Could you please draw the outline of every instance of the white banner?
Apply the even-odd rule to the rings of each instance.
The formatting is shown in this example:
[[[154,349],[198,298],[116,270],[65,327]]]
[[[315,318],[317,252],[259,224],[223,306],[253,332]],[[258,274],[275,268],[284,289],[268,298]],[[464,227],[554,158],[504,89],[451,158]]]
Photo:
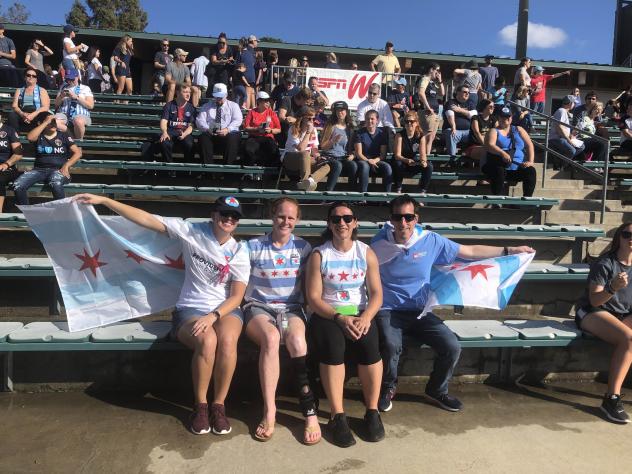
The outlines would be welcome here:
[[[306,69],[306,75],[307,79],[314,77],[318,78],[318,87],[327,95],[330,104],[336,101],[345,101],[348,105],[350,109],[356,109],[358,104],[366,98],[367,92],[369,87],[373,82],[381,86],[382,76],[380,72],[352,70],[333,69],[323,68],[314,68],[310,67]]]

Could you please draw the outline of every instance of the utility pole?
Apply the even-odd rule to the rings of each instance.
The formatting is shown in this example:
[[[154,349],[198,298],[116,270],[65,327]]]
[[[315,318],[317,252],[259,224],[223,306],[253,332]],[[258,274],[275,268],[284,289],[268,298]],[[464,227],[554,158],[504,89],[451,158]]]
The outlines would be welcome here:
[[[518,23],[516,45],[516,51],[515,55],[518,60],[527,56],[528,20],[529,22],[529,0],[519,0]]]

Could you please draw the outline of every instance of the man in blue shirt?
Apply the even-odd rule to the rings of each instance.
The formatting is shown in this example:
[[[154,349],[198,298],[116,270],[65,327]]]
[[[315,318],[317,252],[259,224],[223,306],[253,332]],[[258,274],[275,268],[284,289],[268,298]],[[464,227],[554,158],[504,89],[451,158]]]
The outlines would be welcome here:
[[[392,407],[392,400],[395,395],[399,357],[402,351],[402,339],[404,334],[412,336],[418,343],[430,346],[435,352],[434,366],[425,390],[427,398],[440,407],[450,411],[459,411],[463,405],[456,397],[448,395],[448,384],[460,355],[461,348],[456,336],[439,318],[430,312],[419,318],[426,304],[429,290],[430,275],[433,265],[447,265],[453,263],[457,257],[465,259],[482,259],[525,252],[534,252],[529,246],[513,247],[501,247],[478,245],[460,245],[433,232],[424,230],[418,223],[418,203],[405,193],[390,202],[390,220],[372,240],[370,244],[378,259],[383,292],[383,305],[376,318],[382,344],[382,357],[384,366],[383,381],[378,407],[382,411],[389,411]]]
[[[354,138],[354,143],[355,161],[358,167],[358,171],[357,175],[359,180],[360,192],[367,192],[369,179],[369,175],[377,175],[381,176],[385,191],[390,193],[392,185],[392,167],[385,161],[387,149],[388,138],[384,129],[377,126],[379,122],[379,113],[374,110],[367,110],[365,117],[365,127],[361,128],[356,134]]]

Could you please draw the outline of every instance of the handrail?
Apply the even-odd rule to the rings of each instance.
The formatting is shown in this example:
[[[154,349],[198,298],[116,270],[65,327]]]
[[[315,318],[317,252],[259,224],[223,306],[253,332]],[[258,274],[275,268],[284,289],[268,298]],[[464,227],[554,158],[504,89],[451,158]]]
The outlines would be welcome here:
[[[548,153],[551,153],[559,159],[596,179],[602,179],[602,193],[600,219],[600,223],[603,224],[605,219],[608,179],[609,172],[610,140],[588,132],[566,123],[560,121],[550,116],[527,107],[512,101],[507,101],[507,103],[527,111],[531,114],[544,118],[546,122],[545,139],[544,145],[535,142],[538,147],[544,149],[544,159],[542,183],[543,189],[545,186],[545,181],[548,162]],[[604,166],[604,172],[602,176],[591,170],[586,169],[580,164],[556,151],[549,148],[549,131],[551,122],[552,122],[576,131],[582,135],[591,137],[606,143],[606,162]]]

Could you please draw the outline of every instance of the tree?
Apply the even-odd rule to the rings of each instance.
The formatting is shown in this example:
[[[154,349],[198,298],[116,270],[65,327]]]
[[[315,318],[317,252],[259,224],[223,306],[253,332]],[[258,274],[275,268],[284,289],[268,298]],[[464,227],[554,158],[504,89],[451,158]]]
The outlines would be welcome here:
[[[260,42],[275,43],[284,43],[284,41],[282,39],[274,37],[262,36],[264,37],[260,37],[259,40]]]
[[[67,23],[77,27],[88,27],[90,24],[90,18],[87,11],[85,7],[79,0],[75,0],[69,12],[65,17]]]
[[[144,31],[148,23],[148,13],[142,9],[139,0],[85,0],[85,4],[80,0],[75,0],[71,10],[66,17],[70,24],[81,26],[86,26],[101,29],[109,29],[127,31]],[[87,23],[82,25],[80,22],[84,19],[84,13],[87,18]],[[79,21],[76,24],[70,21],[71,16]]]
[[[0,21],[10,23],[22,24],[27,22],[32,12],[30,12],[23,3],[15,2],[4,12],[0,13]]]

